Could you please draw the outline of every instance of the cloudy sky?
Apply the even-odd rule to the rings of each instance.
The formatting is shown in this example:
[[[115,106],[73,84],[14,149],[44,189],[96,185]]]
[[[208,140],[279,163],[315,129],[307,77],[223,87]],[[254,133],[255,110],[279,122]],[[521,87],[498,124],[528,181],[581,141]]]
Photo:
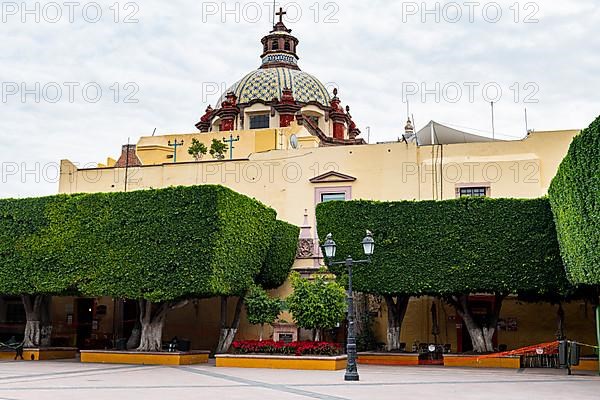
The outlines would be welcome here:
[[[270,29],[272,8],[268,0],[218,2],[146,0],[135,2],[96,1],[92,2],[2,2],[2,51],[0,55],[0,80],[3,84],[0,120],[1,197],[35,196],[57,193],[58,164],[62,158],[88,166],[119,155],[121,145],[157,130],[157,134],[195,132],[194,125],[209,103],[214,104],[219,92],[259,65],[260,39]],[[311,1],[279,2],[287,9],[286,24],[300,40],[299,52],[301,69],[317,76],[331,88],[338,86],[343,103],[351,106],[353,117],[366,136],[366,126],[371,126],[370,142],[394,140],[402,133],[407,114],[407,98],[418,128],[433,119],[491,136],[490,101],[495,101],[496,137],[515,140],[525,134],[524,109],[528,111],[530,130],[554,130],[586,127],[600,112],[600,35],[600,9],[596,0],[465,2],[408,2],[375,0]]]

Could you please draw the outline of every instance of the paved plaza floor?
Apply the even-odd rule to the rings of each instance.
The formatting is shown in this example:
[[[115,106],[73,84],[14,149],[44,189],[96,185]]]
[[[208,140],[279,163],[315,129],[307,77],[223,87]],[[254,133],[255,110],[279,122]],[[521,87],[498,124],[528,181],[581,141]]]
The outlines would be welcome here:
[[[108,399],[115,400],[138,399],[148,400],[181,399],[215,399],[219,400],[248,399],[321,399],[330,400],[353,399],[381,400],[390,399],[468,399],[502,400],[600,399],[600,377],[588,375],[568,376],[564,371],[550,370],[496,370],[452,369],[436,367],[394,367],[360,366],[361,383],[347,383],[343,382],[343,372],[242,369],[216,368],[212,365],[181,367],[133,366],[90,364],[81,364],[75,361],[59,362],[0,362],[0,399],[37,399],[85,400]]]

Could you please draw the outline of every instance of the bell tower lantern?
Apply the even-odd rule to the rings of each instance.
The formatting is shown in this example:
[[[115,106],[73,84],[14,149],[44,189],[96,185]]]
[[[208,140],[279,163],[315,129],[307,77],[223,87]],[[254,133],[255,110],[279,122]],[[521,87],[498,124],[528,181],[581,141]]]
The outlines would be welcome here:
[[[261,69],[282,67],[299,70],[298,63],[299,58],[296,52],[299,40],[291,34],[292,30],[287,28],[283,22],[283,17],[286,13],[281,7],[279,11],[276,15],[279,16],[279,21],[274,26],[272,31],[262,39],[263,49]]]

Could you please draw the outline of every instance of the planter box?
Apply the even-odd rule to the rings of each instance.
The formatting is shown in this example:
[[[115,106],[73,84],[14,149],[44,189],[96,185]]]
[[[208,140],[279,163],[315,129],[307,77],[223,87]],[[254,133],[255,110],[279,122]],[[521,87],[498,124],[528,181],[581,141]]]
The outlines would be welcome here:
[[[443,356],[444,360],[444,366],[449,367],[464,367],[487,368],[500,368],[519,369],[521,366],[521,356],[515,356],[491,357],[468,355],[446,354]]]
[[[76,358],[78,348],[62,347],[55,348],[27,348],[23,350],[23,358],[27,361],[50,360],[69,359]],[[16,352],[13,350],[4,350],[0,352],[0,360],[14,360]],[[19,357],[18,360],[22,360]]]
[[[216,367],[246,368],[283,369],[308,370],[327,370],[332,371],[345,369],[347,362],[347,355],[333,357],[321,356],[289,356],[267,355],[228,355],[216,355]]]
[[[383,365],[410,366],[419,366],[419,354],[415,353],[388,353],[366,352],[358,353],[358,364]]]
[[[130,364],[143,365],[187,365],[207,363],[210,352],[206,351],[178,352],[143,352],[121,351],[89,350],[81,350],[81,362],[86,363]]]
[[[599,361],[597,357],[582,357],[580,360],[580,364],[577,366],[573,366],[571,369],[574,371],[599,371],[598,365]]]

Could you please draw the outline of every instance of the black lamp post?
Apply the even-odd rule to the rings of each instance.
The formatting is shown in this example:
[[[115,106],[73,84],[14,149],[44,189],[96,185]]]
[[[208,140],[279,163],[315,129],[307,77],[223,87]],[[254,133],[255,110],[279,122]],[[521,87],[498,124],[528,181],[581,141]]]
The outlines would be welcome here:
[[[345,381],[359,381],[359,375],[357,369],[357,354],[356,339],[354,325],[354,310],[352,284],[352,270],[354,264],[371,263],[370,257],[373,255],[375,243],[371,232],[367,230],[367,236],[363,239],[362,244],[364,253],[368,258],[365,260],[353,260],[351,256],[348,256],[345,261],[335,262],[332,261],[336,254],[336,245],[331,233],[327,235],[326,239],[323,245],[324,251],[327,258],[329,266],[338,265],[344,265],[348,268],[348,277],[349,275],[347,296],[348,308],[348,322],[347,345],[347,354],[348,358],[345,376]]]

